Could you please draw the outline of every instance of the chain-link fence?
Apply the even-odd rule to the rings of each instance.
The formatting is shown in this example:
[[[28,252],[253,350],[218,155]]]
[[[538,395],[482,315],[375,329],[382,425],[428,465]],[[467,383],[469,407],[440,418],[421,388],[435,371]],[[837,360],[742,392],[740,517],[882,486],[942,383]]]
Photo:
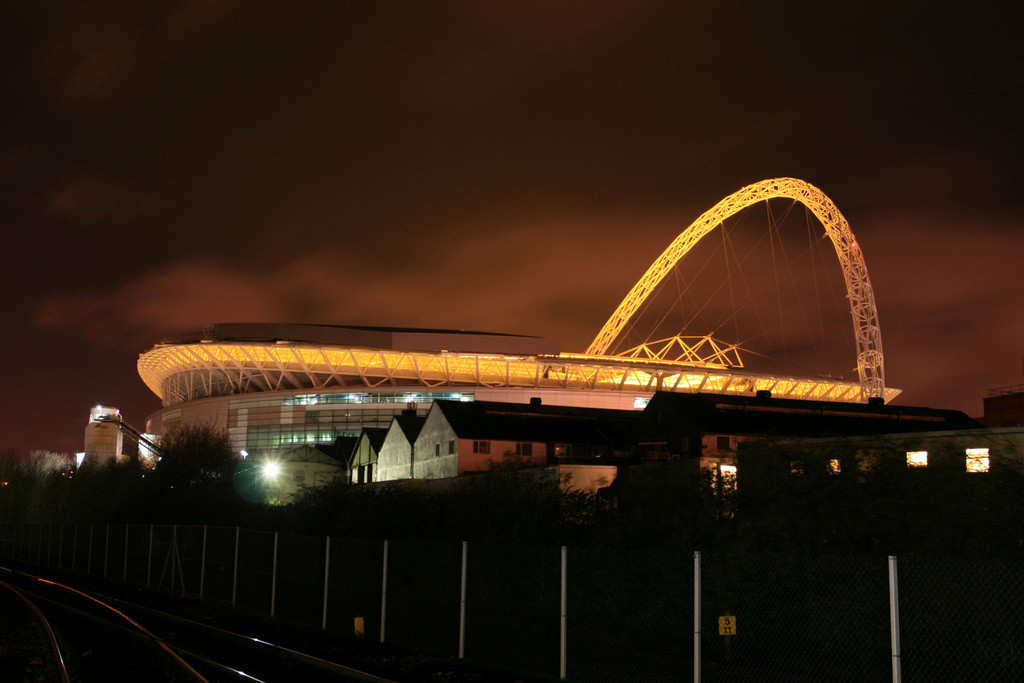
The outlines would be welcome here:
[[[220,527],[68,524],[40,525],[0,524],[0,554],[9,559],[221,601],[353,637],[575,681],[892,681],[1024,681],[1024,567],[1006,562],[843,556],[775,556],[693,552],[676,549],[563,548],[434,542],[339,539]]]

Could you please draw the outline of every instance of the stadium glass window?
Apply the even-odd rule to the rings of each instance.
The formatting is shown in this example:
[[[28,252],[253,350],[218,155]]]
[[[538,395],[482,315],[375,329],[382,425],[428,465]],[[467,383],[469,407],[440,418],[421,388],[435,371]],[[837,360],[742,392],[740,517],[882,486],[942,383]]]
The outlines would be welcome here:
[[[804,466],[803,461],[798,460],[794,460],[789,463],[790,467],[790,475],[804,475]]]
[[[928,463],[928,451],[908,451],[906,454],[906,458],[907,466],[912,468],[919,467],[926,467]]]
[[[490,454],[490,441],[482,441],[473,441],[473,452],[477,454]]]
[[[966,469],[968,473],[989,472],[989,448],[968,448],[966,451]]]
[[[828,460],[826,472],[830,475],[837,475],[841,473],[841,462],[838,458],[833,458]]]
[[[532,443],[517,442],[515,446],[515,454],[518,456],[532,456]]]

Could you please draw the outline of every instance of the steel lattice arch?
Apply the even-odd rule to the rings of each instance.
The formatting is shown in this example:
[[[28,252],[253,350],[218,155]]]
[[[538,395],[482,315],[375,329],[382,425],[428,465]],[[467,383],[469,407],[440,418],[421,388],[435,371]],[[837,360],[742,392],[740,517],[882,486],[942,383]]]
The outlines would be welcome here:
[[[162,341],[140,356],[137,369],[144,382],[162,400],[164,425],[183,408],[219,397],[281,399],[283,405],[310,405],[345,393],[357,397],[389,396],[397,404],[403,397],[442,396],[444,392],[460,392],[491,400],[525,400],[542,393],[545,401],[574,405],[635,406],[658,391],[744,395],[768,392],[775,397],[842,402],[891,401],[900,390],[886,387],[878,316],[863,254],[844,217],[824,193],[802,180],[778,177],[748,186],[722,200],[682,232],[652,265],[619,305],[585,353],[562,353],[556,339],[457,331],[281,324],[220,324],[192,335]],[[737,348],[708,337],[676,337],[647,343],[613,356],[607,350],[647,297],[686,252],[730,216],[753,203],[784,197],[800,202],[820,221],[833,245],[844,276],[856,340],[859,380],[753,373],[744,368]],[[216,409],[216,414],[239,430],[253,424],[239,399],[228,409]]]

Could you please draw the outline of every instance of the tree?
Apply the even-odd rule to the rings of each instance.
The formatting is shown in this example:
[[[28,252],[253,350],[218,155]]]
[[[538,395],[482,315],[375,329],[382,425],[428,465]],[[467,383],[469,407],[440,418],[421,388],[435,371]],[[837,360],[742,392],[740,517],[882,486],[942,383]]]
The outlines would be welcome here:
[[[160,458],[155,471],[156,481],[169,488],[182,487],[201,487],[229,482],[240,457],[232,448],[227,433],[208,425],[185,425],[168,432],[160,441]]]

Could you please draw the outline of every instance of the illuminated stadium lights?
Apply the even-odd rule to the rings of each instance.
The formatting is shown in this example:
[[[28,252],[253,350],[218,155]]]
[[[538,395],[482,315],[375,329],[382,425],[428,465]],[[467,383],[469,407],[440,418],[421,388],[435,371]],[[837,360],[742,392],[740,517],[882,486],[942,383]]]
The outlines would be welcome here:
[[[169,406],[214,396],[301,390],[306,397],[310,389],[325,390],[347,388],[357,384],[367,388],[390,388],[407,383],[432,388],[451,386],[540,388],[598,391],[677,391],[709,393],[753,393],[761,389],[789,398],[842,401],[859,401],[861,392],[859,383],[829,378],[804,378],[769,376],[711,367],[696,367],[681,361],[580,356],[479,358],[466,354],[442,356],[433,353],[390,350],[361,350],[287,347],[281,355],[279,346],[262,347],[211,341],[204,344],[158,346],[139,358],[139,371],[149,387]],[[326,400],[336,403],[345,402],[383,401],[347,393]],[[339,364],[289,364],[294,358],[335,358]],[[451,396],[451,392],[432,392],[422,395],[403,394],[405,402]],[[294,405],[317,405],[326,399],[292,397]],[[891,401],[900,391],[887,388],[885,398]],[[358,354],[360,363],[352,361]]]

